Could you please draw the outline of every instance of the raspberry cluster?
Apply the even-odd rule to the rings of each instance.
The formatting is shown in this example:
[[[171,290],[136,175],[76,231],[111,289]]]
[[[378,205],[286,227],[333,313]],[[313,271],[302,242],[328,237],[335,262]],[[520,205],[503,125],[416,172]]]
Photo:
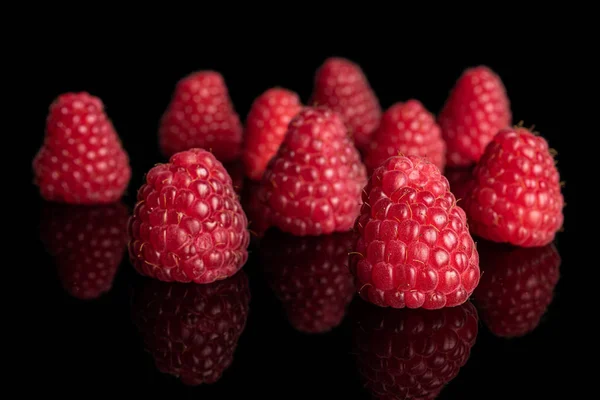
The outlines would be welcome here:
[[[370,323],[360,324],[358,357],[368,387],[379,397],[414,396],[425,399],[436,395],[466,361],[477,332],[477,314],[469,300],[474,297],[486,324],[499,336],[517,336],[533,330],[549,305],[558,277],[559,256],[552,242],[564,223],[562,185],[552,149],[542,135],[512,123],[511,103],[500,76],[486,66],[468,67],[458,79],[437,116],[417,99],[398,99],[384,110],[362,67],[353,61],[331,56],[315,71],[311,96],[304,102],[294,90],[270,86],[257,95],[244,122],[238,114],[223,74],[210,70],[193,71],[174,85],[172,96],[158,122],[156,144],[164,157],[147,171],[137,189],[132,213],[120,202],[127,192],[132,173],[127,152],[100,99],[86,92],[60,94],[49,107],[44,139],[32,163],[35,184],[41,197],[52,205],[42,235],[59,268],[62,283],[71,295],[90,300],[109,290],[125,247],[132,266],[149,284],[135,305],[138,325],[159,368],[190,384],[213,383],[230,364],[249,309],[248,282],[242,267],[248,262],[251,233],[255,232],[267,280],[282,303],[292,326],[303,332],[326,332],[340,325],[355,294],[379,319],[367,330]],[[377,343],[389,344],[386,353],[373,355]]]

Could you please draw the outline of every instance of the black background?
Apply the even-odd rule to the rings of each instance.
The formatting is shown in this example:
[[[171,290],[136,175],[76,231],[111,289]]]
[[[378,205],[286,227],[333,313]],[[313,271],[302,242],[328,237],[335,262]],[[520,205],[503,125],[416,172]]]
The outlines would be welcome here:
[[[571,329],[569,301],[578,284],[573,277],[576,201],[570,178],[578,163],[570,150],[569,139],[572,119],[561,100],[569,95],[573,74],[568,69],[573,51],[534,34],[528,42],[520,38],[478,45],[442,35],[433,42],[417,43],[406,37],[381,43],[383,50],[373,41],[343,45],[334,40],[301,40],[291,43],[283,36],[285,47],[257,38],[236,43],[208,41],[179,45],[175,42],[134,39],[110,42],[69,37],[68,49],[42,44],[31,50],[36,66],[29,83],[35,91],[28,100],[28,160],[32,159],[42,142],[48,105],[59,93],[84,90],[101,97],[129,155],[134,173],[124,202],[133,207],[135,192],[147,170],[162,159],[158,151],[157,122],[168,103],[176,81],[194,70],[213,69],[223,73],[236,109],[244,121],[253,99],[271,86],[283,86],[299,93],[303,101],[309,100],[315,70],[329,55],[348,57],[361,65],[385,109],[397,101],[417,98],[431,111],[437,114],[456,79],[466,67],[487,64],[502,77],[510,97],[514,121],[532,125],[557,149],[561,179],[566,181],[565,231],[559,235],[557,245],[562,259],[561,276],[553,302],[539,327],[527,337],[510,340],[495,338],[482,324],[470,359],[457,378],[442,392],[441,398],[541,398],[567,386],[569,348],[566,336]],[[131,321],[129,304],[132,290],[140,279],[125,259],[120,268],[111,292],[94,301],[86,302],[72,298],[61,289],[51,257],[43,252],[35,220],[29,265],[35,265],[35,277],[28,292],[35,328],[27,333],[36,339],[27,348],[33,360],[25,374],[35,374],[36,387],[47,395],[56,394],[69,398],[106,393],[130,393],[152,398],[178,397],[193,398],[237,398],[256,395],[265,398],[365,398],[350,351],[349,321],[325,335],[304,335],[293,330],[261,274],[261,266],[255,251],[244,269],[249,274],[252,294],[248,324],[239,342],[234,362],[217,384],[195,388],[184,387],[176,379],[158,372],[144,350]],[[39,210],[42,205],[32,184],[28,192]]]

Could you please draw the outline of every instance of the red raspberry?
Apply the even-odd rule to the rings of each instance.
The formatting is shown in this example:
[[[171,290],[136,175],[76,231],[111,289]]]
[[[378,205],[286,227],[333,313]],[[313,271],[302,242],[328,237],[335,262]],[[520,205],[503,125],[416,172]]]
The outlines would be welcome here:
[[[370,307],[362,307],[355,319],[354,339],[358,368],[367,389],[378,399],[434,399],[451,380],[455,378],[467,361],[478,334],[478,317],[476,309],[471,303],[467,302],[458,307],[430,311],[421,309],[413,310],[374,309]]]
[[[49,253],[54,257],[60,281],[67,292],[74,297],[81,299],[95,299],[111,289],[113,280],[124,254],[127,244],[127,235],[126,230],[129,214],[127,208],[121,203],[97,206],[85,206],[61,205],[49,203],[44,206],[41,222],[41,238]]]
[[[370,172],[379,166],[389,157],[401,154],[408,155],[415,155],[429,158],[439,169],[443,170],[445,163],[445,144],[441,136],[440,128],[436,123],[433,115],[425,109],[423,105],[417,100],[410,100],[404,103],[397,103],[390,107],[383,115],[380,125],[373,135],[372,140],[368,148],[365,164]]]
[[[139,273],[165,281],[208,283],[233,275],[244,265],[248,258],[247,248],[249,241],[246,216],[235,193],[231,179],[224,167],[210,152],[200,149],[192,149],[172,155],[169,163],[156,165],[147,173],[146,182],[138,191],[137,202],[129,225],[130,237],[129,249],[131,261]]]
[[[360,207],[360,192],[366,181],[366,170],[360,159],[360,155],[353,145],[339,114],[324,108],[304,108],[290,123],[286,137],[276,156],[271,161],[263,177],[259,197],[266,207],[268,221],[282,230],[298,236],[327,234],[337,231],[346,231],[351,229]]]
[[[564,219],[563,212],[564,201],[559,180],[559,174],[545,139],[535,135],[525,128],[503,129],[489,145],[473,173],[474,177],[464,205],[468,217],[471,231],[476,235],[495,242],[505,242],[524,247],[542,246],[552,242]]]
[[[95,204],[112,203],[121,198],[130,180],[131,172],[128,155],[123,148],[120,140],[111,122],[106,115],[102,101],[98,98],[83,92],[61,94],[50,106],[46,124],[46,131],[43,144],[33,160],[35,183],[39,188],[41,196],[48,201],[76,204]]]
[[[481,242],[479,247],[481,256],[482,279],[474,295],[483,320],[493,334],[502,337],[515,337],[524,335],[532,331],[537,327],[553,298],[553,291],[559,279],[559,268],[561,261],[560,255],[552,244],[543,247],[527,248],[518,248],[501,244]]]
[[[478,161],[488,144],[499,130],[510,126],[512,117],[509,100],[504,86],[499,76],[485,66],[467,69],[458,80],[451,92],[438,118],[438,122],[441,126],[443,137],[447,145],[447,166],[467,166]]]
[[[232,363],[239,338],[244,330],[249,309],[250,294],[247,276],[242,270],[233,276],[224,280],[205,285],[167,283],[151,280],[144,280],[143,285],[135,291],[132,311],[135,323],[144,342],[145,349],[150,353],[159,371],[177,377],[186,385],[212,384],[218,381],[224,372]]]
[[[363,193],[363,205],[355,227],[357,234],[354,250],[350,258],[350,267],[356,279],[356,285],[362,298],[382,307],[435,309],[456,306],[465,302],[478,284],[480,274],[478,254],[467,226],[465,213],[456,203],[455,197],[449,190],[447,179],[441,175],[439,169],[427,159],[416,156],[396,156],[389,159],[374,171]]]
[[[444,175],[448,180],[450,187],[451,192],[454,194],[457,201],[461,206],[467,196],[470,189],[471,182],[473,174],[473,167],[463,167],[461,168],[449,168],[444,171]]]
[[[290,121],[303,108],[297,94],[288,90],[280,88],[273,88],[266,91],[254,101],[246,121],[245,140],[243,158],[246,174],[251,180],[260,180],[270,160],[276,153],[283,140]]]
[[[353,278],[347,268],[348,252],[351,246],[352,232],[312,237],[298,237],[272,230],[265,235],[260,247],[269,282],[275,293],[282,302],[293,327],[301,332],[312,333],[327,332],[340,324],[346,313],[346,308],[355,293]]]
[[[201,148],[211,151],[219,161],[226,163],[235,160],[240,156],[242,143],[242,125],[231,101],[228,90],[222,75],[214,71],[200,71],[189,75],[178,82],[170,104],[162,118],[159,132],[160,146],[164,155],[168,157],[176,153],[193,148]]]
[[[357,148],[362,149],[369,145],[371,136],[379,124],[382,112],[379,101],[359,65],[346,59],[333,57],[326,60],[317,71],[310,103],[316,106],[325,106],[341,114],[355,142]]]

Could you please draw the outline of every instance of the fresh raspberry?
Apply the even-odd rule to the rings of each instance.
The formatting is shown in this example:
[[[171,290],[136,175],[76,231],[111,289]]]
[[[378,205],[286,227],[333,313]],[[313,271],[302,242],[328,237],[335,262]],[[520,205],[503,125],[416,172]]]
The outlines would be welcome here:
[[[360,192],[366,181],[366,170],[360,159],[360,155],[354,146],[338,113],[321,107],[313,108],[307,107],[294,117],[290,123],[285,139],[277,154],[269,164],[263,178],[259,195],[261,200],[266,206],[266,211],[269,224],[276,226],[283,231],[299,236],[328,234],[337,231],[346,231],[351,229],[360,208]]]
[[[247,262],[249,237],[247,229],[247,219],[232,185],[232,180],[223,166],[210,152],[202,149],[192,149],[172,155],[169,163],[156,165],[147,174],[146,181],[138,191],[137,202],[129,226],[130,241],[129,250],[131,261],[139,273],[165,281],[208,283],[228,277],[237,272]]]
[[[171,101],[161,120],[159,131],[160,146],[164,155],[168,157],[176,153],[193,148],[201,148],[211,151],[219,161],[226,163],[237,159],[241,154],[243,129],[238,115],[231,101],[227,87],[222,75],[214,71],[200,71],[191,74],[179,81],[176,87]]]
[[[518,248],[507,245],[487,242],[480,242],[482,277],[480,284],[474,293],[475,298],[483,320],[493,334],[502,337],[515,337],[524,335],[534,330],[537,326],[552,300],[554,289],[559,279],[559,268],[561,261],[560,255],[552,244],[543,247],[527,248]]]
[[[81,299],[95,299],[111,289],[114,277],[121,262],[127,246],[127,234],[126,229],[129,216],[127,208],[121,203],[115,203],[108,205],[88,206],[68,205],[48,203],[44,205],[40,229],[41,238],[48,251],[54,258],[60,281],[65,290],[72,296]]]
[[[557,232],[562,225],[564,200],[561,190],[558,171],[545,139],[535,135],[525,128],[505,129],[498,133],[489,145],[473,173],[473,179],[464,206],[469,219],[470,230],[476,235],[495,242],[504,242],[523,247],[543,246],[553,241]]]
[[[265,264],[268,280],[276,295],[282,302],[292,326],[299,331],[307,333],[320,333],[329,331],[340,324],[346,313],[346,308],[355,293],[353,278],[347,267],[348,254],[351,244],[352,232],[310,237],[297,237],[274,230],[269,230],[261,243],[261,257]]]
[[[441,175],[439,169],[427,159],[416,156],[396,156],[389,159],[374,171],[363,193],[363,205],[355,227],[357,233],[354,249],[350,256],[350,267],[356,279],[356,285],[362,298],[382,307],[435,309],[456,306],[465,302],[478,284],[480,274],[478,254],[467,226],[465,213],[456,203],[454,195],[450,192],[447,179]]]
[[[265,92],[255,100],[248,115],[245,130],[245,140],[243,158],[246,174],[251,180],[260,180],[270,160],[276,153],[284,139],[290,120],[301,110],[302,105],[298,96],[295,92],[280,88],[272,88]]]
[[[473,174],[473,167],[463,167],[461,168],[448,168],[444,170],[444,175],[448,180],[450,187],[451,192],[455,195],[457,202],[461,205],[466,198],[470,189],[471,182]]]
[[[232,277],[205,285],[170,283],[144,279],[143,285],[135,290],[132,308],[133,318],[143,340],[145,349],[150,353],[158,370],[163,373],[175,376],[185,384],[192,386],[215,383],[232,363],[239,338],[245,328],[249,308],[250,294],[247,276],[242,270]]]
[[[316,106],[325,106],[341,114],[355,142],[357,148],[362,149],[368,146],[371,136],[379,124],[382,112],[379,101],[359,65],[347,59],[333,57],[326,60],[319,68],[316,73],[313,91],[310,103]]]
[[[35,183],[39,188],[41,196],[48,201],[75,204],[101,204],[115,202],[121,198],[131,178],[131,171],[128,155],[123,148],[120,139],[105,112],[103,102],[97,97],[84,92],[61,94],[50,106],[46,124],[46,131],[43,144],[33,160]]]
[[[401,154],[406,155],[415,155],[429,158],[439,169],[443,170],[445,163],[445,144],[441,136],[441,131],[432,114],[425,109],[421,102],[412,99],[404,103],[397,103],[390,107],[383,115],[380,125],[373,135],[372,140],[368,148],[365,164],[370,172],[379,166],[389,157]]]
[[[421,309],[413,310],[374,309],[370,307],[363,307],[356,312],[354,328],[354,344],[358,367],[366,387],[376,399],[434,399],[451,380],[455,378],[467,361],[478,334],[478,317],[476,309],[469,301],[459,306],[430,311]]]
[[[487,145],[499,130],[510,126],[512,117],[509,100],[504,86],[499,76],[487,67],[481,66],[467,69],[458,80],[451,92],[438,118],[447,147],[447,166],[467,166],[477,162],[483,153]]]

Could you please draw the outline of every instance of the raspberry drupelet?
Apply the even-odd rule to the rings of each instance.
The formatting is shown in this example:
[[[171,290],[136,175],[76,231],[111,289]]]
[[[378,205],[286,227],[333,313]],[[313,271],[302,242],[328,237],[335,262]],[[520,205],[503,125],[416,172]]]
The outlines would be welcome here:
[[[168,163],[155,166],[147,174],[146,181],[138,191],[137,202],[129,226],[129,254],[134,267],[142,274],[165,281],[208,283],[231,276],[246,263],[248,255],[249,233],[247,229],[247,219],[232,185],[232,180],[223,166],[210,152],[200,149],[193,149],[173,155]]]
[[[382,307],[435,309],[460,305],[467,300],[477,285],[480,277],[478,253],[467,226],[465,213],[456,203],[456,199],[450,191],[447,179],[442,176],[438,168],[427,159],[416,156],[396,156],[390,158],[375,170],[363,192],[363,206],[355,224],[356,238],[353,251],[350,255],[350,268],[355,277],[357,290],[362,298]]]

